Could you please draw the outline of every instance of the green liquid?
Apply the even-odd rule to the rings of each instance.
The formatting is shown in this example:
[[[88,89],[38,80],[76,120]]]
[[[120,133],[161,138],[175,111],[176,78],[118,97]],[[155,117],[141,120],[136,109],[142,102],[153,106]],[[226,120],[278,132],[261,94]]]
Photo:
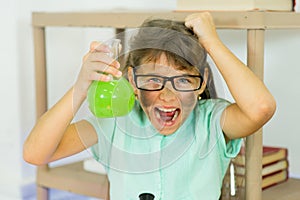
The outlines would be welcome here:
[[[89,104],[89,108],[93,114],[97,117],[101,118],[105,118],[123,116],[129,113],[132,109],[134,105],[135,98],[132,86],[130,84],[126,79],[122,77],[118,80],[108,81],[110,82],[95,81],[92,83],[88,91],[87,99]]]

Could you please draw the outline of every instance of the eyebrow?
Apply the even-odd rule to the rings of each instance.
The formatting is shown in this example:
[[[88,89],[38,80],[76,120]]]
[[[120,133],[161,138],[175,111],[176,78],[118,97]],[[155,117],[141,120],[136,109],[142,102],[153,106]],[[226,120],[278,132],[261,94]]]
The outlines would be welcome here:
[[[166,77],[171,78],[169,77],[173,77],[188,76],[202,76],[199,74],[183,74],[172,76],[165,76],[158,74],[151,73],[147,74],[137,74],[135,75],[142,76],[153,76]]]
[[[156,69],[159,67],[166,67],[171,68],[176,71],[179,72],[177,71],[183,72],[187,72],[181,75],[183,76],[186,75],[198,75],[202,76],[198,69],[196,68],[195,70],[183,69],[181,70],[176,68],[181,68],[175,66],[175,67],[168,65],[164,65],[156,63],[148,62],[150,63],[145,63],[141,65],[137,66],[136,66],[133,68],[135,72],[139,73],[141,73],[137,71],[142,68],[147,68],[145,69],[153,68],[154,70],[151,71],[155,71],[146,75],[160,75],[160,73],[155,70]],[[139,75],[138,73],[137,75]]]

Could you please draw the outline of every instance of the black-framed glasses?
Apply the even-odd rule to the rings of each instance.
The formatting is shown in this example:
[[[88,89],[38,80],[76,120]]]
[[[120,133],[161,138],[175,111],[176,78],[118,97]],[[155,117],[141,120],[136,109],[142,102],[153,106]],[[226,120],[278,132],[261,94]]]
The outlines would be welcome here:
[[[199,90],[201,88],[202,82],[203,81],[201,76],[199,75],[185,75],[168,77],[164,76],[161,76],[153,74],[136,74],[136,72],[135,68],[133,68],[134,76],[134,80],[137,88],[141,90],[150,91],[158,91],[163,89],[167,81],[170,81],[173,87],[176,91],[186,92]]]

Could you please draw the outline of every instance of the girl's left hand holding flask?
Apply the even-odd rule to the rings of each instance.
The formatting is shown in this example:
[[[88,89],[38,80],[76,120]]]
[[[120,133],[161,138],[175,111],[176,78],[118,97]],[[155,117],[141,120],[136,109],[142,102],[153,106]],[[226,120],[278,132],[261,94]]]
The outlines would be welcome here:
[[[74,86],[78,95],[86,97],[88,89],[92,81],[109,81],[113,78],[109,75],[116,77],[121,77],[123,73],[119,70],[120,66],[120,63],[108,55],[110,52],[110,48],[106,45],[99,42],[92,42],[90,45],[90,49],[88,53],[83,57],[83,63],[79,74]]]

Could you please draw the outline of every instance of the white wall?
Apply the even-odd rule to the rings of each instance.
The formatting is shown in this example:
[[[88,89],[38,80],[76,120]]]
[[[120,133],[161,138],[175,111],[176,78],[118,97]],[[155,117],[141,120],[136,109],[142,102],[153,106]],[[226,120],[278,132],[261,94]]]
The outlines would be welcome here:
[[[0,86],[1,98],[0,108],[1,112],[0,119],[1,123],[0,130],[0,155],[1,159],[0,172],[1,179],[0,184],[0,197],[1,199],[2,190],[10,192],[11,196],[14,192],[8,191],[10,188],[14,187],[14,183],[19,182],[21,173],[20,168],[21,159],[20,156],[20,135],[20,115],[18,114],[20,109],[19,101],[20,95],[19,96],[18,67],[18,59],[16,59],[18,53],[16,37],[17,27],[15,17],[16,19],[16,1],[5,2],[7,7],[3,8],[1,5],[0,12],[1,13],[0,22],[1,26],[2,24],[0,42],[0,58],[1,62],[0,73],[0,78],[1,82]],[[5,182],[2,181],[4,177]]]
[[[292,176],[300,178],[300,162],[298,153],[300,152],[300,148],[299,144],[300,138],[299,116],[300,106],[299,102],[300,92],[300,81],[299,77],[300,71],[300,60],[299,56],[300,48],[300,30],[274,30],[272,31],[266,31],[266,37],[265,78],[266,82],[277,101],[277,112],[268,125],[265,126],[264,143],[270,145],[284,146],[288,148],[288,155],[290,163],[290,176]]]
[[[80,11],[114,9],[170,10],[175,9],[175,1],[145,0],[102,1],[96,0],[81,1],[67,0],[56,1],[46,0],[42,1],[34,0],[15,0],[7,1],[1,0],[0,13],[1,30],[0,39],[0,56],[2,64],[0,68],[1,115],[0,140],[0,154],[1,158],[0,173],[0,199],[21,199],[21,186],[34,180],[35,174],[35,168],[23,162],[21,155],[23,140],[28,134],[35,122],[34,64],[33,57],[33,44],[31,26],[31,11]],[[300,136],[297,113],[300,109],[297,100],[300,96],[298,87],[299,61],[300,35],[300,30],[275,30],[266,32],[266,59],[265,81],[277,100],[278,109],[273,119],[265,126],[264,139],[265,144],[284,146],[289,148],[290,167],[291,175],[300,176],[300,162],[296,155],[300,150],[298,143]],[[49,63],[54,67],[49,75],[50,97],[50,104],[54,103],[65,90],[71,85],[80,66],[81,57],[88,47],[89,40],[98,39],[96,34],[91,31],[70,30],[60,32],[54,29],[49,29],[47,38],[51,44],[48,49]],[[220,34],[225,43],[237,54],[240,59],[245,60],[246,56],[245,41],[245,32],[221,30]],[[57,71],[62,67],[66,66],[65,71],[69,76],[67,80],[60,80]],[[64,50],[69,54],[65,57],[61,56]],[[57,86],[60,81],[64,82],[64,86]],[[74,67],[74,71],[69,71],[69,67]],[[52,74],[56,74],[54,81]],[[71,41],[75,40],[76,44]]]

